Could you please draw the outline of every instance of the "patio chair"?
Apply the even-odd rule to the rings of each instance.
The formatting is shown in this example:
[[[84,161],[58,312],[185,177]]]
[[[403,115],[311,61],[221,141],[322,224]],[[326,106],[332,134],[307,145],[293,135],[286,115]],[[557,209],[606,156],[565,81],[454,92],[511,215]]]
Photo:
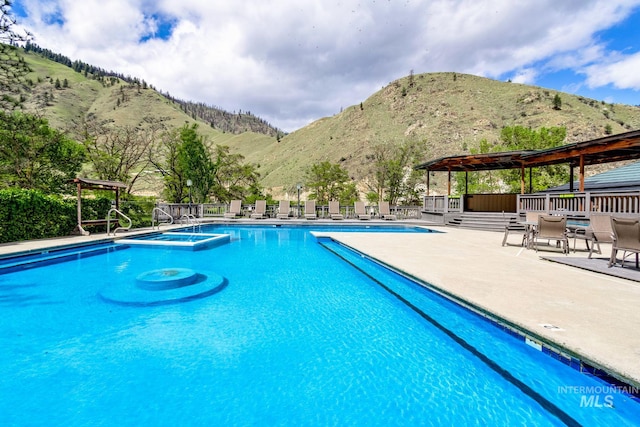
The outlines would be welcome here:
[[[597,254],[602,254],[600,243],[614,243],[614,236],[611,221],[611,214],[591,213],[589,221],[589,227],[585,229],[583,233],[574,232],[574,253],[576,250],[576,240],[580,239],[585,240],[586,245],[589,252],[588,258],[591,258],[597,244]]]
[[[316,206],[316,201],[314,200],[308,200],[306,201],[305,202],[305,211],[304,215],[305,219],[309,220],[313,219],[317,219]]]
[[[371,219],[371,215],[366,213],[366,209],[364,203],[365,202],[357,201],[355,202],[354,203],[354,207],[355,213],[358,219],[363,220],[369,220]]]
[[[522,238],[521,245],[524,246],[526,245],[526,237],[527,226],[517,219],[520,217],[514,217],[513,215],[507,214],[503,210],[502,214],[505,228],[502,242],[502,246],[506,246],[507,242],[508,235],[512,232],[522,233]]]
[[[636,254],[636,268],[640,267],[639,266],[638,254],[640,253],[640,219],[636,218],[621,218],[611,217],[611,224],[614,236],[614,238],[611,255],[609,263],[609,267],[617,263],[617,253],[619,250],[623,251],[623,255],[620,264],[622,268],[627,255]]]
[[[525,232],[523,237],[523,241],[527,248],[531,248],[533,244],[534,236],[538,222],[539,216],[542,215],[540,212],[528,211],[525,214],[525,219],[524,223],[525,227]]]
[[[250,215],[250,218],[255,219],[261,219],[266,218],[265,213],[266,215],[266,200],[256,200],[255,204],[255,208],[254,212]]]
[[[396,214],[391,214],[390,209],[389,202],[387,201],[381,201],[378,206],[379,210],[379,214],[382,219],[387,220],[396,220],[397,218]]]
[[[279,219],[288,219],[289,217],[290,203],[289,201],[281,200],[279,203],[278,213],[276,217]]]
[[[560,245],[563,253],[567,254],[569,248],[566,225],[566,217],[562,216],[542,215],[538,215],[538,223],[533,234],[533,244],[537,253],[539,245],[538,244],[540,240],[547,240],[550,245],[551,240],[556,241],[556,245]]]
[[[224,218],[235,218],[241,216],[242,216],[242,205],[241,200],[232,200],[229,207],[228,211],[224,213]]]
[[[340,212],[340,208],[339,201],[330,201],[329,204],[329,214],[332,220],[340,220],[344,219],[344,217]]]

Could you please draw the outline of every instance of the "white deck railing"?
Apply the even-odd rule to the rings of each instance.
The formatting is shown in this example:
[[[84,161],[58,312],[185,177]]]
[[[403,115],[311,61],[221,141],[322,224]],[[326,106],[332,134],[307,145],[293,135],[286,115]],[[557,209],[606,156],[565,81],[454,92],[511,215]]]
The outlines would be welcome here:
[[[592,212],[596,212],[627,215],[636,215],[640,214],[640,192],[605,192],[601,193],[593,192],[550,194],[537,194],[519,195],[517,205],[519,214],[528,211],[533,211],[554,214],[562,213],[572,216],[578,216],[588,218]]]
[[[588,218],[591,212],[598,212],[625,215],[640,215],[640,190],[631,192],[585,192],[563,193],[541,193],[518,195],[515,209],[517,213],[523,214],[524,212],[531,211],[552,214],[563,214],[571,216]],[[456,212],[464,212],[463,197],[435,196],[424,196],[423,211],[429,213],[442,214]]]
[[[463,196],[458,196],[456,197],[443,195],[445,196],[425,196],[423,200],[423,211],[430,213],[440,213],[463,212]]]
[[[174,218],[180,218],[185,215],[189,215],[199,218],[205,218],[222,217],[227,209],[227,204],[199,204],[173,203],[158,203],[155,209],[160,209],[169,215]],[[391,213],[396,215],[400,219],[421,219],[421,206],[390,206]],[[353,205],[341,205],[340,210],[345,218],[357,218]],[[304,207],[304,202],[299,207],[294,203],[290,208],[290,212],[293,218],[303,217]],[[317,205],[316,210],[317,218],[330,218],[327,205]],[[267,216],[272,218],[276,217],[278,205],[267,205]],[[379,217],[377,205],[366,206],[366,212],[371,214],[375,218]],[[255,205],[243,205],[243,216],[248,217]],[[461,206],[460,199],[454,198],[449,204],[453,206]]]

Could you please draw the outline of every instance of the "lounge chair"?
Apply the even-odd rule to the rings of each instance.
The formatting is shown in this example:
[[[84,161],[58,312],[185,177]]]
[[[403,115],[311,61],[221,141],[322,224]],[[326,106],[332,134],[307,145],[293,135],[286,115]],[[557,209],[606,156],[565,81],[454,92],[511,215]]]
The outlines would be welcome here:
[[[371,215],[366,213],[366,209],[364,203],[365,202],[357,201],[355,202],[354,203],[354,207],[355,213],[358,219],[363,220],[369,220],[371,219]]]
[[[224,213],[224,218],[235,218],[241,216],[242,216],[242,205],[241,200],[232,200],[229,207],[228,211]]]
[[[611,222],[614,238],[611,255],[609,263],[609,267],[617,263],[617,253],[619,250],[623,251],[623,255],[620,264],[623,268],[624,261],[627,256],[635,253],[636,257],[636,268],[639,268],[639,262],[638,255],[640,252],[640,219],[636,218],[621,218],[611,217]]]
[[[330,201],[329,204],[329,214],[332,220],[343,220],[344,216],[340,213],[340,206],[339,201]]]
[[[304,217],[308,220],[313,219],[317,219],[316,206],[316,201],[314,200],[306,200],[305,203]]]
[[[589,227],[585,229],[583,233],[574,232],[574,253],[576,250],[576,240],[581,239],[585,240],[589,253],[588,258],[591,258],[597,244],[597,254],[602,254],[600,243],[614,243],[614,236],[611,221],[611,214],[595,213],[591,213],[589,220]]]
[[[277,217],[279,219],[288,219],[289,217],[290,203],[289,201],[281,200],[280,202],[279,200],[279,205]]]
[[[396,220],[397,218],[396,214],[391,214],[390,209],[389,202],[385,201],[381,202],[379,202],[379,214],[382,219],[387,220]]]
[[[537,253],[539,245],[538,244],[540,240],[555,241],[559,244],[564,254],[567,254],[569,249],[566,225],[566,217],[562,216],[542,215],[538,215],[538,223],[533,234],[533,244]]]
[[[504,233],[502,242],[502,246],[507,245],[507,241],[508,235],[512,232],[522,233],[522,238],[521,245],[524,246],[526,245],[526,226],[523,222],[519,220],[520,216],[515,216],[512,214],[505,213],[503,210],[502,215],[504,223]]]
[[[266,218],[265,213],[266,215],[266,200],[257,200],[256,199],[254,212],[250,215],[250,218],[255,219],[261,219]]]

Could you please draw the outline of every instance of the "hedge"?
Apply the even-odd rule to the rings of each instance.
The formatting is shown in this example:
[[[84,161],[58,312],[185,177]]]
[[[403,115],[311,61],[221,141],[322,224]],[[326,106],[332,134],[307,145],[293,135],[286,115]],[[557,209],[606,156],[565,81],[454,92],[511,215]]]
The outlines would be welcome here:
[[[64,199],[59,196],[44,194],[36,190],[14,189],[0,190],[0,243],[65,236],[70,235],[76,226],[77,220],[76,214],[77,204],[77,199]],[[83,199],[82,203],[83,213],[83,219],[93,219],[104,218],[110,207],[111,201],[105,197],[95,199]]]

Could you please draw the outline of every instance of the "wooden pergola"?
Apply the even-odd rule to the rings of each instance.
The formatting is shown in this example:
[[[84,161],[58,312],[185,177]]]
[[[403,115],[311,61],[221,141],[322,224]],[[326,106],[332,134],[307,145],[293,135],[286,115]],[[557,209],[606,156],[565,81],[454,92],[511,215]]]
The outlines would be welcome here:
[[[470,155],[450,156],[437,159],[415,166],[414,170],[427,170],[427,193],[429,189],[429,179],[431,171],[448,171],[448,194],[451,194],[451,172],[462,172],[510,169],[521,169],[521,194],[525,193],[525,169],[542,166],[566,163],[570,164],[570,191],[573,192],[574,168],[579,168],[579,191],[584,192],[584,170],[585,166],[619,161],[640,159],[640,130],[619,134],[582,142],[572,143],[546,150],[529,150]]]
[[[73,234],[87,235],[91,234],[88,231],[84,230],[83,225],[87,226],[94,225],[103,225],[107,223],[107,218],[92,220],[82,220],[82,208],[81,197],[83,189],[92,190],[96,190],[115,191],[115,208],[119,210],[119,195],[120,189],[126,189],[127,185],[121,182],[113,181],[94,180],[83,178],[76,178],[72,181],[77,187],[77,224]]]

